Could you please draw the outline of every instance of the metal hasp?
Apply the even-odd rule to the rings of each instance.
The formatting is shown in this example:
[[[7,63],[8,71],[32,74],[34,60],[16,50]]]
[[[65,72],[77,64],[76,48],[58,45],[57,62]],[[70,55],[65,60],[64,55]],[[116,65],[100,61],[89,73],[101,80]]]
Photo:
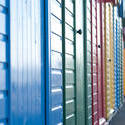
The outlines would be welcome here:
[[[85,0],[84,5],[84,74],[85,90],[85,101],[86,99],[85,104],[85,125],[91,125],[92,123],[92,104],[91,106],[92,102],[92,88],[91,73],[91,1],[87,0]]]
[[[75,32],[79,29],[81,29],[82,32],[83,30],[83,0],[63,0],[62,3],[62,40],[63,40],[62,44],[63,66],[63,124],[66,125],[81,125],[81,124],[85,125],[84,106],[84,101],[85,103],[84,96],[84,88],[83,73],[84,75],[83,68],[84,70],[83,63],[84,65],[83,60],[83,34]]]
[[[10,125],[25,125],[23,124],[32,125],[44,125],[45,123],[45,100],[44,96],[45,88],[45,83],[44,72],[45,64],[44,66],[45,58],[44,60],[45,55],[44,48],[45,50],[44,41],[44,1],[42,0],[10,0],[10,26],[11,24],[10,31],[10,58],[11,56],[10,65],[10,77],[10,94]],[[3,15],[1,20],[6,21],[7,17],[7,16]],[[5,26],[7,29],[5,21],[1,26]],[[5,75],[5,70],[3,70],[3,79]],[[3,38],[7,36],[4,32],[1,34],[5,34]],[[7,66],[5,62],[3,66]],[[6,31],[5,29],[2,31]],[[4,117],[5,118],[8,116]]]
[[[10,58],[9,54],[10,56],[9,48],[10,44],[9,27],[10,27],[9,24],[9,1],[0,1],[0,9],[1,7],[0,12],[0,124],[3,125],[8,125],[10,121],[9,109],[10,105],[9,96],[10,98],[10,82],[9,78],[10,72],[9,73],[10,65]]]
[[[81,35],[82,34],[82,30],[80,29],[76,32]]]
[[[98,111],[99,106],[98,99],[98,40],[97,38],[98,36],[97,32],[98,34],[97,25],[97,1],[95,0],[91,0],[91,73],[92,89],[92,125],[99,125],[99,111],[98,113],[99,109]]]

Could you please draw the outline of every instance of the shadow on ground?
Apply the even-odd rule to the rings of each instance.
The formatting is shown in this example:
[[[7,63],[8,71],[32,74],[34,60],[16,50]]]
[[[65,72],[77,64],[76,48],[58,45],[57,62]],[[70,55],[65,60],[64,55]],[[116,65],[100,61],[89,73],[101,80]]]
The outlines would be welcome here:
[[[124,104],[120,111],[121,112],[118,112],[114,118],[112,120],[110,125],[125,125],[125,104]]]

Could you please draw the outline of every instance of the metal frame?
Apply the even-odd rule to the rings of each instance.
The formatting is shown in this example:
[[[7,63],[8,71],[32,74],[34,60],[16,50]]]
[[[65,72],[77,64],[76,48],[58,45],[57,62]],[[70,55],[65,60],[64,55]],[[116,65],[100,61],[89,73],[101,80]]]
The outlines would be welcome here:
[[[62,109],[63,111],[62,107],[54,111],[53,110],[52,112],[52,108],[56,108],[51,106],[53,106],[52,103],[54,102],[55,96],[53,100],[52,96],[53,97],[54,96],[52,91],[54,88],[52,87],[52,71],[55,70],[60,70],[62,69],[57,69],[53,67],[52,66],[53,64],[52,59],[55,57],[52,54],[54,51],[56,54],[59,53],[54,50],[52,50],[51,35],[52,33],[51,29],[52,27],[50,26],[54,24],[51,23],[52,15],[55,19],[59,18],[54,15],[56,13],[52,14],[51,11],[51,7],[54,3],[50,0],[44,0],[45,2],[45,30],[46,40],[45,38],[46,42],[46,102],[45,100],[46,104],[46,115],[45,113],[46,119],[46,125],[52,125],[58,123],[56,122],[62,123],[63,121],[62,117],[63,117]],[[63,105],[60,101],[59,106],[63,106]],[[55,116],[51,113],[53,113],[55,112],[56,115]],[[60,118],[58,114],[59,113],[61,114]],[[61,93],[61,97],[62,99],[63,97],[62,97],[64,93],[62,95]],[[62,75],[61,73],[61,78],[59,79],[62,79]],[[58,3],[60,2],[54,1]],[[55,84],[55,80],[54,82],[53,84]],[[54,92],[57,94],[58,92]],[[62,65],[59,66],[62,67]],[[63,89],[62,87],[61,91]],[[54,32],[53,34],[55,34]],[[63,103],[63,99],[62,100]],[[55,120],[53,119],[57,119]],[[62,61],[62,58],[61,59]],[[62,84],[62,81],[61,82]],[[58,94],[59,95],[60,93]],[[58,119],[58,122],[57,120]]]
[[[96,61],[97,65],[96,63],[97,67],[96,65],[97,75],[97,94],[98,98],[97,96],[97,101],[98,105],[97,103],[98,110],[97,108],[98,114],[97,112],[98,121],[97,125],[99,125],[99,94],[98,90],[99,86],[98,79],[98,26],[97,22],[98,24],[97,19],[97,13],[98,9],[97,11],[97,5],[98,1],[96,0],[95,0],[96,2],[96,9],[95,7],[96,11],[96,52],[97,56]]]
[[[45,62],[47,62],[45,60],[46,54],[45,50],[46,52],[45,47],[47,42],[45,42],[46,38],[45,36],[47,32],[45,29],[46,25],[45,27],[45,18],[46,18],[45,14],[46,16],[45,12],[45,8],[44,4],[45,6],[45,1],[43,0],[39,1],[42,3],[40,3],[41,7],[41,64],[45,65],[42,67],[41,68],[41,73],[42,77],[41,75],[41,81],[44,81],[44,84],[41,85],[41,97],[43,97],[41,101],[41,104],[42,116],[43,114],[42,119],[42,124],[45,125],[45,120],[46,116],[45,118],[45,112],[46,110],[45,109],[46,105],[45,100],[46,96],[45,98],[46,93],[44,92],[46,92],[45,89],[46,85],[45,87],[46,83],[45,85],[46,81],[46,80],[45,76],[46,78],[45,71],[47,71],[45,67],[46,66]]]
[[[90,81],[88,81],[88,69],[89,71],[88,65],[89,67],[88,63],[90,63],[91,66],[91,62],[89,62],[88,61],[89,57],[88,56],[89,51],[88,53],[88,46],[89,42],[87,38],[88,37],[87,34],[87,12],[88,12],[90,11],[87,11],[87,2],[90,2],[90,9],[91,7],[91,1],[85,0],[84,3],[84,75],[85,89],[85,125],[92,124],[88,122],[91,122],[89,121],[90,119],[89,120],[90,117],[88,113],[89,113],[88,104],[88,100],[89,102],[88,97],[88,89],[89,87],[88,86]],[[91,10],[90,12],[90,16],[91,16]],[[89,56],[91,56],[91,51],[90,54]],[[92,81],[91,84],[92,86]],[[91,24],[90,25],[91,27]],[[91,36],[91,33],[90,34]],[[91,67],[90,68],[91,70]],[[92,87],[91,88],[92,90]],[[90,100],[90,97],[89,98]],[[91,121],[92,123],[92,120]]]
[[[8,116],[9,114],[8,118],[9,116],[8,120],[8,124],[10,125],[11,121],[10,122],[11,118],[10,120],[11,110],[10,111],[11,107],[11,104],[10,106],[11,102],[11,89],[10,91],[11,87],[10,83],[11,79],[10,81],[11,71],[11,66],[10,61],[11,63],[11,57],[10,59],[11,55],[10,43],[11,45],[10,40],[10,34],[11,36],[10,29],[10,13],[11,15],[10,10],[10,1],[11,0],[7,1],[8,7],[8,15],[9,13],[8,17],[8,21],[9,19],[7,29],[9,38],[8,36],[8,45],[7,52],[8,50],[7,54],[9,52],[8,64],[9,68],[8,71],[9,69],[8,73],[9,71],[8,78],[9,85],[8,88],[9,88],[8,91],[8,95],[9,99],[8,103],[9,111]]]
[[[62,65],[63,69],[63,121],[64,125],[66,125],[66,118],[65,120],[66,114],[66,106],[65,101],[66,103],[65,96],[66,98],[66,93],[65,86],[66,88],[65,79],[65,0],[62,0],[62,20],[63,18],[62,23],[62,40],[64,45],[62,47],[63,56],[62,54],[63,62],[63,67]]]
[[[44,0],[45,3],[42,5],[45,5],[45,10],[44,8],[45,12],[45,34],[46,32],[45,36],[46,46],[45,44],[46,48],[46,59],[45,57],[46,63],[46,67],[45,65],[46,71],[45,75],[46,81],[46,87],[45,85],[46,89],[46,95],[45,104],[46,104],[45,108],[46,112],[45,110],[46,114],[45,117],[46,125],[50,125],[51,121],[50,110],[51,109],[50,106],[50,97],[51,89],[50,91],[51,87],[50,89],[51,81],[51,74],[50,70],[51,71],[50,67],[51,63],[51,58],[50,54],[51,56],[51,52],[50,43],[51,45],[50,40],[50,0]]]

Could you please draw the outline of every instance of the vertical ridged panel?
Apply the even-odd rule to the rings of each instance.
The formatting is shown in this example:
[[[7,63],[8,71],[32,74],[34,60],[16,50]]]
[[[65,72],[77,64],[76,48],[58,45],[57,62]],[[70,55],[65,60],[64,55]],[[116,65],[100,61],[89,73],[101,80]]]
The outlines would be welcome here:
[[[102,13],[101,18],[101,82],[102,88],[101,86],[102,90],[102,115],[104,119],[106,116],[106,106],[105,101],[106,103],[105,99],[106,101],[106,94],[105,89],[106,91],[105,86],[105,66],[104,62],[105,56],[105,30],[104,32],[105,26],[105,22],[104,24],[105,20],[105,15],[103,14],[105,14],[104,10],[105,12],[104,8],[104,4],[102,1],[101,6],[101,15]]]
[[[98,50],[97,46],[98,48],[97,41],[97,30],[96,32],[97,28],[97,16],[96,18],[97,11],[96,13],[97,9],[96,4],[97,4],[95,0],[92,0],[91,3],[91,23],[92,21],[91,26],[91,68],[92,76],[91,74],[92,82],[92,125],[99,125],[98,110],[98,70],[97,72],[98,68],[98,53],[96,52],[98,52],[97,48]]]
[[[120,60],[119,63],[120,75],[119,79],[120,85],[119,89],[120,87],[120,107],[123,103],[123,99],[124,101],[123,94],[123,37],[122,33],[123,35],[122,28],[122,21],[120,18],[119,22],[120,22],[119,26],[120,24],[119,29],[119,35],[120,33],[119,38],[120,45],[119,52]]]
[[[118,20],[117,25],[117,47],[116,45],[117,49],[117,86],[118,84],[117,92],[118,96],[117,94],[118,102],[118,109],[120,106],[120,21],[118,17],[117,22]]]
[[[64,30],[65,34],[65,52],[64,54],[65,58],[65,76],[65,103],[64,101],[65,108],[65,112],[66,112],[65,116],[65,120],[64,124],[68,125],[72,124],[75,125],[76,123],[76,61],[75,44],[74,27],[75,29],[74,21],[75,17],[74,8],[75,10],[74,5],[76,3],[70,0],[66,0],[65,3],[65,32]],[[72,76],[74,77],[69,77]],[[71,107],[69,106],[72,105]],[[68,81],[67,79],[68,77]]]
[[[121,46],[120,35],[121,31],[120,26],[120,19],[117,19],[116,28],[116,60],[117,58],[116,63],[116,74],[117,74],[116,78],[117,82],[116,80],[117,88],[116,92],[117,96],[117,107],[119,108],[121,103],[120,100],[120,90],[121,92],[120,87],[120,83],[121,85],[120,80],[120,70],[121,72],[120,68],[120,64],[121,50]]]
[[[99,119],[103,118],[102,117],[102,99],[101,84],[101,41],[100,37],[101,33],[100,24],[101,24],[100,19],[100,14],[101,16],[100,9],[100,3],[97,3],[97,24],[98,38],[97,37],[98,43],[98,98],[99,106],[98,110],[99,114]]]
[[[85,122],[85,93],[83,92],[85,92],[84,88],[85,90],[84,72],[84,53],[85,49],[83,48],[84,46],[84,35],[85,35],[83,31],[84,31],[84,21],[85,17],[83,16],[85,16],[83,12],[83,5],[84,0],[75,0],[75,18],[76,30],[77,30],[81,29],[82,33],[82,34],[77,33],[76,36],[76,86],[77,84],[76,89],[76,112],[77,110],[76,114],[77,124],[75,125],[86,125]]]
[[[98,98],[99,106],[98,110],[99,114],[99,124],[103,124],[101,123],[105,121],[105,90],[104,75],[104,51],[105,51],[104,48],[104,3],[100,2],[97,5],[97,10],[98,8],[97,13],[98,13],[97,16],[98,24],[97,22],[98,26],[97,25],[98,29]]]
[[[92,123],[92,104],[91,106],[92,102],[91,89],[91,83],[92,85],[91,80],[91,1],[87,0],[86,0],[84,6],[85,10],[84,8],[84,12],[85,14],[83,15],[87,15],[83,18],[85,18],[84,27],[85,31],[84,29],[84,50],[85,48],[84,53],[84,66],[85,70],[84,73],[85,89],[85,95],[86,93],[85,98],[86,98],[85,105],[85,110],[86,108],[85,113],[86,120],[85,124],[87,125],[91,125]]]
[[[44,104],[44,92],[45,87],[44,76],[44,61],[45,63],[44,56],[44,24],[44,14],[43,16],[44,10],[44,2],[39,0],[10,0],[10,17],[11,27],[10,32],[11,30],[11,47],[10,45],[11,53],[11,104],[10,102],[11,108],[10,112],[11,118],[10,124],[15,125],[22,125],[24,124],[31,125],[38,124],[36,125],[44,124],[45,120],[44,109],[45,109]]]
[[[111,21],[112,17],[111,12],[112,8],[112,5],[110,3],[106,3],[105,6],[105,77],[106,93],[106,117],[108,120],[113,112],[113,110],[114,106],[113,108],[114,89],[114,85],[113,80],[114,82],[113,78],[114,79],[113,73],[114,74],[113,65],[114,64],[113,61],[114,61],[112,57],[113,48],[113,44],[111,43],[113,43],[112,39],[113,41],[112,32],[112,22],[111,24],[112,20]]]
[[[63,101],[62,83],[62,3],[60,1],[56,0],[51,0],[51,4],[50,17],[51,21],[50,26],[50,33],[51,45],[51,49],[50,54],[51,52],[51,58],[50,75],[51,79],[50,84],[50,117],[50,123],[48,124],[53,125],[62,124],[63,120],[63,110],[62,103],[63,105],[62,99]]]
[[[0,124],[3,125],[8,125],[9,117],[9,83],[10,85],[9,80],[9,43],[10,45],[9,36],[9,2],[6,0],[1,0],[0,3]]]
[[[99,118],[99,124],[104,124],[105,120],[105,83],[104,81],[105,77],[104,73],[105,75],[104,67],[105,69],[104,62],[104,51],[105,53],[104,45],[105,41],[104,43],[104,27],[105,29],[104,25],[105,27],[104,22],[104,3],[102,2],[98,2],[97,7],[97,20],[98,24],[97,22],[98,32],[98,100],[99,106],[98,110],[99,114],[98,112]]]
[[[73,0],[75,1],[70,0],[67,0],[63,1],[63,30],[62,28],[63,34],[63,59],[63,79],[64,91],[63,95],[64,99],[63,106],[64,110],[64,124],[67,125],[71,125],[69,124],[76,125],[85,124],[85,119],[84,104],[84,93],[83,70],[83,33],[82,34],[76,33],[76,29],[77,30],[81,29],[83,31],[83,1],[81,0]]]
[[[114,13],[113,11],[114,15],[114,63],[115,79],[115,108],[118,109],[120,107],[121,103],[121,97],[120,99],[121,95],[121,89],[120,89],[122,84],[121,79],[121,67],[120,69],[121,65],[121,53],[122,55],[121,45],[122,41],[120,40],[121,32],[121,22],[119,18],[118,17],[117,13],[117,9],[118,8],[114,7]]]
[[[124,93],[124,97],[125,95],[125,41],[122,42],[124,42],[123,47],[123,86],[124,88],[123,87]]]
[[[110,83],[110,61],[111,63],[110,59],[111,61],[110,56],[110,45],[109,47],[110,43],[110,31],[109,27],[110,29],[109,18],[109,6],[111,6],[107,3],[105,3],[105,79],[106,93],[106,118],[108,119],[109,118],[110,108],[110,90],[111,92]]]
[[[116,69],[117,69],[116,60],[117,62],[116,55],[116,45],[117,41],[116,43],[117,39],[117,33],[116,35],[117,27],[116,29],[117,25],[117,19],[116,21],[117,17],[117,8],[115,7],[113,7],[113,34],[114,48],[114,74],[115,78],[114,76],[115,88],[115,108],[117,108],[117,76],[116,72],[117,74]]]
[[[110,60],[111,58],[110,63],[110,89],[111,87],[110,96],[110,102],[111,114],[113,112],[115,103],[115,97],[114,82],[114,50],[113,35],[113,7],[110,3],[109,10],[109,19],[110,27],[109,25],[110,33]]]

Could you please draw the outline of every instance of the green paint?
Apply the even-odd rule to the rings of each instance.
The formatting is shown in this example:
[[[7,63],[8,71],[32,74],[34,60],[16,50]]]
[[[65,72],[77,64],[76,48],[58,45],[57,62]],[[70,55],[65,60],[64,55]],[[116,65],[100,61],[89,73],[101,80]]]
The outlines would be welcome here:
[[[81,0],[62,0],[62,36],[63,36],[62,40],[63,62],[63,119],[64,117],[63,121],[64,125],[85,125],[85,111],[84,85],[84,71],[83,46],[83,33],[81,35],[75,32],[80,28],[83,31],[83,15],[80,15],[80,10],[82,14],[83,12],[83,1]],[[73,24],[68,22],[72,22],[73,19]]]
[[[88,23],[90,23],[88,19],[87,21],[87,16],[88,16],[87,14],[91,15],[90,14],[90,12],[88,8],[87,7],[88,3],[90,6],[90,1],[86,0],[84,0],[84,73],[85,89],[85,125],[90,125],[92,124],[91,113],[92,115],[91,107],[92,109],[91,104],[92,100],[91,99],[91,93],[88,92],[91,92],[91,81],[90,83],[91,79],[91,44],[89,40],[87,39],[91,39],[87,36],[91,36],[91,31],[88,30],[88,25],[89,27]],[[90,27],[89,29],[91,29]]]

